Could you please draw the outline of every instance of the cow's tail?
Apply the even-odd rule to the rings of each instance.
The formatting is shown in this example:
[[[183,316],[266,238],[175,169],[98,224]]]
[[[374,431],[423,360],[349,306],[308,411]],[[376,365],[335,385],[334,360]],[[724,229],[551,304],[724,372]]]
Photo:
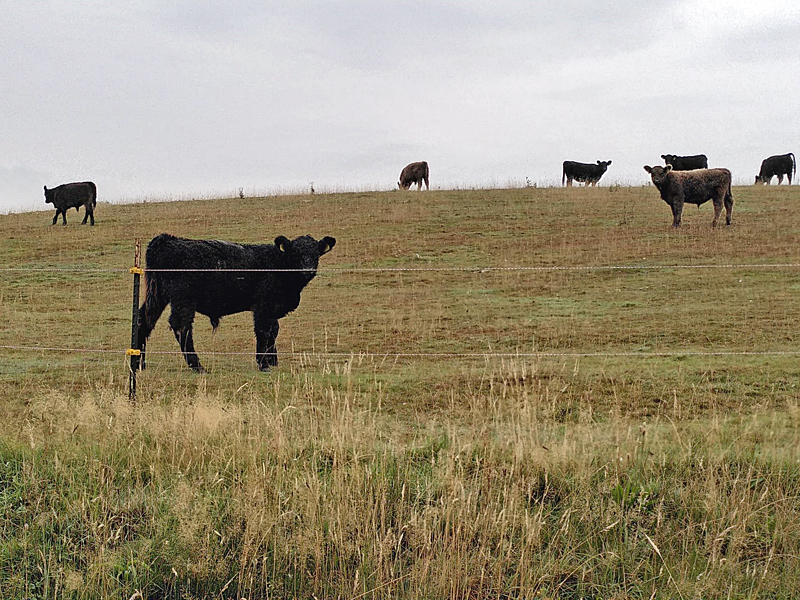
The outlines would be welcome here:
[[[97,191],[96,186],[93,182],[89,182],[89,184],[91,191],[91,196],[90,200],[91,200],[93,210],[96,206],[97,202]]]
[[[144,276],[145,282],[145,300],[141,306],[140,315],[140,331],[146,332],[145,339],[147,338],[169,302],[162,296],[159,281],[159,273],[150,273],[146,272]]]
[[[139,324],[138,349],[143,349],[146,341],[164,310],[169,302],[160,283],[161,272],[146,271],[144,276],[145,284],[145,298],[139,309]],[[165,251],[162,245],[170,236],[162,234],[152,240],[148,246],[146,253],[146,264],[150,266],[158,265],[158,255]]]
[[[562,166],[562,187],[564,186],[566,178],[566,165]]]
[[[796,172],[796,163],[795,156],[793,153],[789,153],[792,159],[793,166],[792,167],[792,178],[795,178]],[[791,184],[791,179],[790,182]]]

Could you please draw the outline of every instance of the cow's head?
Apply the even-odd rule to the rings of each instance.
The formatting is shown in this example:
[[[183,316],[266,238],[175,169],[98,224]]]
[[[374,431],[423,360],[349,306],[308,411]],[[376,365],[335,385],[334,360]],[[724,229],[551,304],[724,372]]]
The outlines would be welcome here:
[[[405,184],[400,181],[398,181],[398,188],[401,189],[405,190],[409,190],[413,182],[414,181],[408,180]]]
[[[673,163],[676,157],[676,155],[666,154],[665,155],[661,155],[661,158],[666,162],[664,163],[668,165]]]
[[[305,235],[291,240],[284,236],[275,237],[275,246],[284,258],[288,268],[304,270],[300,275],[309,281],[315,276],[319,258],[330,251],[336,243],[336,238],[327,236],[318,241],[309,235]]]
[[[759,184],[759,183],[763,185],[769,183],[769,182],[766,178],[762,178],[761,175],[756,175],[754,184]]]
[[[597,163],[601,168],[605,171],[612,162],[611,160],[607,161],[602,161],[598,160]]]
[[[653,183],[659,190],[668,173],[672,171],[672,165],[668,164],[666,167],[656,166],[651,167],[649,166],[644,166],[644,170],[650,174]]]
[[[53,203],[55,194],[54,195],[54,190],[48,190],[46,186],[44,186],[44,189],[45,203]]]

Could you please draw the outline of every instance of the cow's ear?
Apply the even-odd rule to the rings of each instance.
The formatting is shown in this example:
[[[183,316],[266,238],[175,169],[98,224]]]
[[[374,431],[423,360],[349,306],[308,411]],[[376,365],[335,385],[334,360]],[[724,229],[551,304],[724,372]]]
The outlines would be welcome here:
[[[319,241],[319,248],[320,256],[330,251],[334,247],[336,243],[336,239],[327,235],[326,237]]]
[[[652,169],[651,167],[646,165],[646,166],[643,167],[646,172],[648,173],[652,173]]]
[[[290,244],[290,240],[284,236],[279,236],[275,238],[275,246],[282,252],[286,252]]]

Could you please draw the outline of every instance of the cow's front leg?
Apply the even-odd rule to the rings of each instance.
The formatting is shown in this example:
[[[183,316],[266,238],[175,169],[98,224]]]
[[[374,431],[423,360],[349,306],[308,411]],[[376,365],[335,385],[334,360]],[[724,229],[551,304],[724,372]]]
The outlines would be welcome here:
[[[683,200],[676,200],[672,205],[673,221],[672,228],[678,228],[681,226],[683,205]]]
[[[60,209],[57,209],[52,221],[52,225],[54,225],[57,223],[58,217],[61,212]]]
[[[254,329],[256,337],[256,361],[261,371],[267,371],[270,367],[277,366],[278,360],[276,344],[276,340],[279,330],[279,321],[255,310],[254,315]]]
[[[194,310],[183,308],[173,309],[169,319],[169,323],[179,344],[187,365],[196,372],[201,373],[207,373],[206,369],[202,366],[196,353],[193,343],[193,338],[192,327],[194,316]]]

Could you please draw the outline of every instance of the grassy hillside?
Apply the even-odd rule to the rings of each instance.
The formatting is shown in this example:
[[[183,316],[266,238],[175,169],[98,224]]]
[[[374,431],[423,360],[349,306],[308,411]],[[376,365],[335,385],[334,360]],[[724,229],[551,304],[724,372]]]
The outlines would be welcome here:
[[[98,206],[96,227],[81,226],[73,211],[67,227],[51,226],[48,213],[0,215],[0,404],[6,417],[0,425],[0,597],[26,597],[286,597],[793,597],[798,580],[798,381],[800,278],[797,255],[800,232],[800,191],[777,186],[734,188],[734,226],[710,229],[711,206],[687,207],[681,231],[670,230],[671,214],[653,188],[541,189],[365,193]],[[195,376],[183,362],[164,316],[154,332],[136,406],[128,405],[125,349],[129,346],[133,244],[163,231],[189,237],[265,243],[280,235],[332,235],[339,240],[278,336],[281,365],[268,375],[257,371],[250,314],[226,317],[215,335],[202,315],[195,322],[195,343],[209,375]],[[534,270],[514,267],[582,267]]]

